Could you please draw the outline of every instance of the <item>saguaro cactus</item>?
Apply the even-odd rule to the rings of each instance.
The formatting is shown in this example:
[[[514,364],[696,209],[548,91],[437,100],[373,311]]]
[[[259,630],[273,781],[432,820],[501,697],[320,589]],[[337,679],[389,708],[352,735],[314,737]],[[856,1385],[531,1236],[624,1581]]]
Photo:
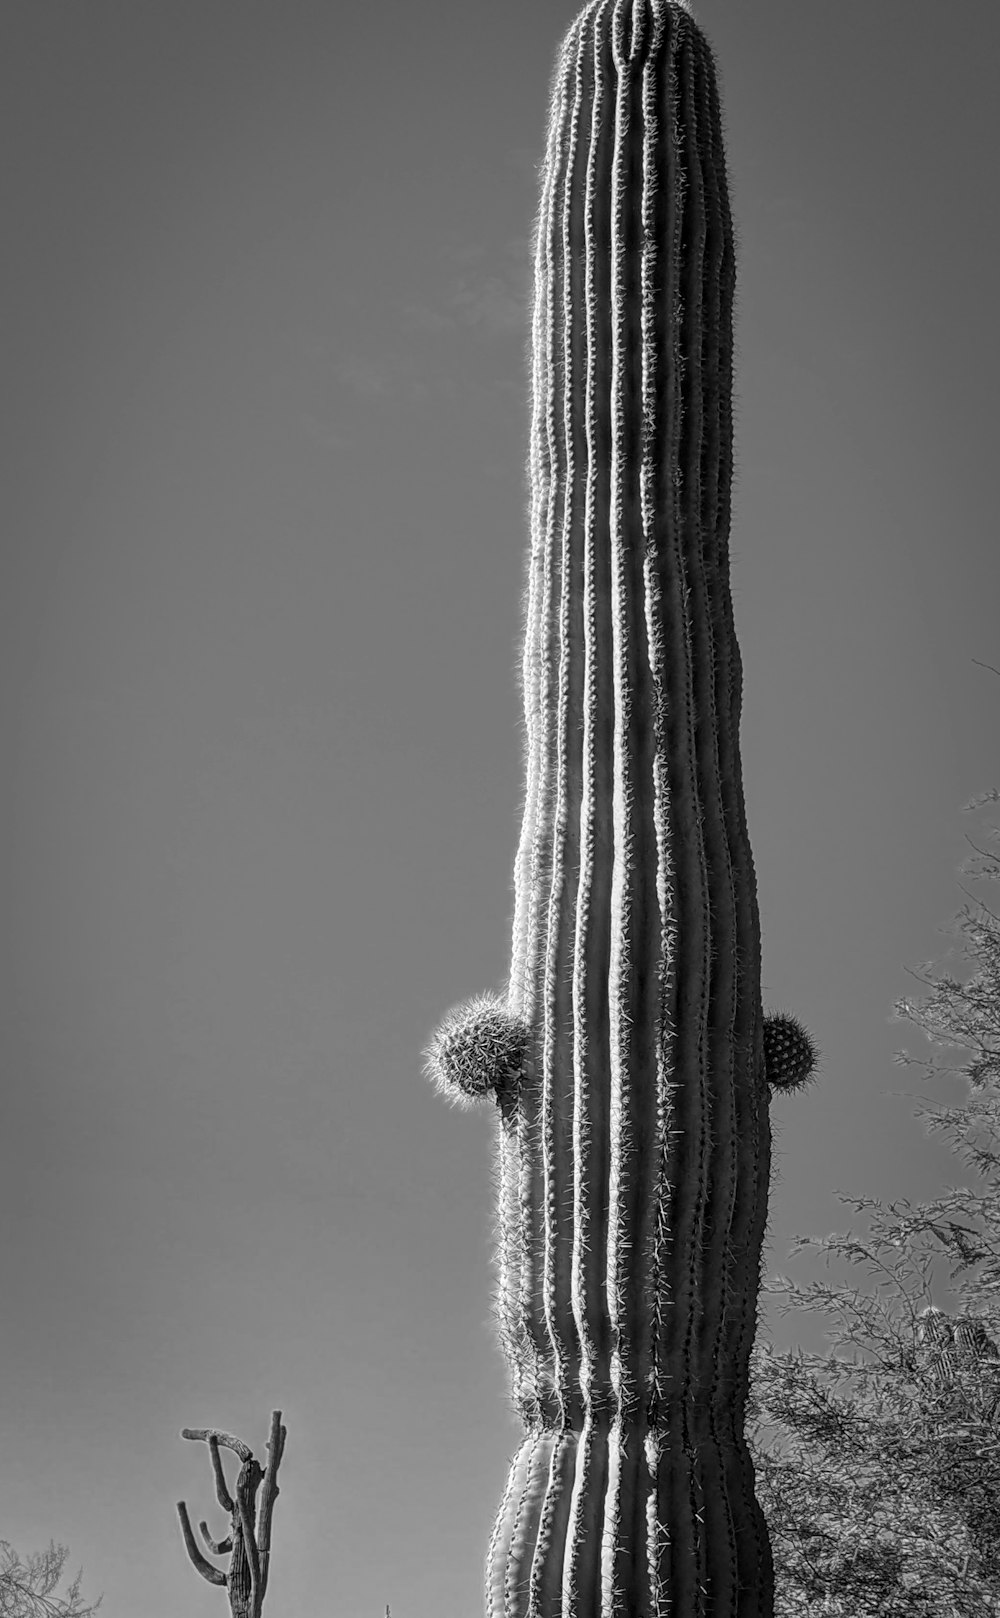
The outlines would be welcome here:
[[[762,1618],[773,1611],[773,1565],[743,1429],[769,1179],[770,1138],[755,878],[744,813],[738,735],[742,675],[729,589],[734,253],[716,82],[710,47],[685,8],[668,0],[590,0],[565,36],[554,77],[535,246],[530,550],[523,663],[527,782],[515,877],[512,963],[506,996],[484,994],[450,1013],[426,1052],[430,1076],[457,1098],[496,1097],[500,1169],[497,1321],[526,1435],[513,1460],[487,1558],[489,1618],[608,1618],[620,1614]],[[808,1076],[813,1047],[791,1018],[774,1029],[775,1084],[794,1088]]]
[[[968,1389],[973,1394],[972,1407],[977,1417],[989,1421],[995,1419],[1000,1412],[1000,1353],[982,1318],[974,1316],[950,1317],[933,1305],[921,1310],[917,1326],[917,1344],[928,1372],[935,1382],[946,1387],[962,1375],[979,1385]]]
[[[182,1438],[208,1443],[218,1503],[230,1517],[230,1532],[219,1541],[212,1538],[205,1520],[198,1525],[206,1546],[214,1555],[230,1555],[229,1571],[224,1573],[204,1556],[194,1536],[185,1501],[176,1503],[183,1538],[191,1563],[207,1582],[227,1589],[232,1618],[261,1618],[270,1569],[271,1518],[279,1490],[277,1476],[287,1434],[279,1410],[272,1413],[267,1466],[262,1468],[249,1446],[235,1435],[216,1429],[182,1429]],[[220,1446],[235,1452],[242,1464],[232,1495],[229,1490],[221,1460]],[[257,1504],[257,1489],[262,1493]]]

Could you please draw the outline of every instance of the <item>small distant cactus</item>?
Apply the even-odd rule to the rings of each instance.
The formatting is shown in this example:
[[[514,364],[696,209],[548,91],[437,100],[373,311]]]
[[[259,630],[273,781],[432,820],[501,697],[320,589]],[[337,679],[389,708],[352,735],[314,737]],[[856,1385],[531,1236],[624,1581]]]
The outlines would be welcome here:
[[[211,1535],[205,1520],[198,1524],[206,1547],[215,1555],[230,1555],[229,1570],[224,1573],[206,1558],[195,1539],[185,1501],[176,1504],[185,1546],[193,1566],[208,1583],[227,1588],[231,1618],[260,1618],[270,1570],[271,1519],[278,1492],[277,1475],[287,1433],[279,1411],[272,1412],[267,1468],[262,1468],[248,1445],[236,1436],[217,1429],[182,1429],[182,1438],[208,1443],[219,1506],[230,1515],[230,1532],[217,1542]],[[220,1447],[233,1451],[242,1462],[234,1492],[230,1493],[222,1465]],[[261,1491],[258,1507],[257,1490]]]
[[[997,1346],[989,1336],[982,1321],[975,1317],[959,1318],[954,1325],[954,1341],[957,1349],[968,1359],[976,1361],[998,1360]]]
[[[782,1013],[765,1016],[763,1027],[763,1045],[765,1078],[772,1090],[791,1092],[803,1088],[815,1075],[818,1053],[814,1042],[804,1026],[793,1016]]]
[[[917,1343],[924,1353],[925,1364],[935,1382],[947,1385],[955,1382],[959,1372],[980,1371],[979,1415],[991,1421],[1000,1411],[1000,1353],[983,1320],[973,1316],[951,1318],[935,1306],[927,1306],[918,1317]]]
[[[949,1317],[945,1312],[934,1306],[927,1306],[918,1317],[917,1339],[919,1344],[930,1349],[953,1345],[958,1351],[960,1357],[968,1363],[982,1361],[1000,1361],[997,1345],[989,1335],[983,1320],[976,1316]]]

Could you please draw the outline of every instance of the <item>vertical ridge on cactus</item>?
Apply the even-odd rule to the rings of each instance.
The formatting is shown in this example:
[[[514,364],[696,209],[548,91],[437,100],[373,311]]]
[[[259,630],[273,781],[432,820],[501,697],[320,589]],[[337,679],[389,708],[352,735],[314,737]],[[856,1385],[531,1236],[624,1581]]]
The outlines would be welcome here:
[[[517,1083],[498,1087],[497,1323],[525,1436],[513,1459],[486,1560],[489,1618],[771,1617],[774,1569],[743,1428],[771,1163],[756,887],[744,809],[739,741],[741,669],[729,588],[734,250],[714,60],[704,36],[678,0],[590,0],[565,34],[553,80],[536,232],[529,465],[531,516],[522,671],[526,786],[514,875],[512,955],[506,1011],[521,1040]],[[492,1088],[476,1077],[458,1088],[484,1095]]]

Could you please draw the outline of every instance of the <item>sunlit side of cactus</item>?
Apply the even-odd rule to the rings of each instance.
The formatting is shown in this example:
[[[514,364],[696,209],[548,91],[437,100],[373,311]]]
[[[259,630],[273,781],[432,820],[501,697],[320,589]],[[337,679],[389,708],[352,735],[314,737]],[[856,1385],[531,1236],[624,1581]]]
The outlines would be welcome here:
[[[755,877],[744,814],[739,739],[741,671],[729,586],[734,254],[716,79],[710,47],[684,7],[669,0],[591,0],[565,35],[554,76],[535,245],[530,551],[523,664],[527,772],[506,1014],[487,996],[451,1013],[428,1051],[428,1070],[440,1087],[497,1096],[499,1152],[498,1324],[525,1437],[513,1460],[488,1555],[489,1618],[611,1618],[618,1614],[766,1618],[773,1610],[773,1569],[743,1428],[769,1182],[770,1140]],[[780,1088],[805,1082],[810,1055],[788,1018],[773,1042]],[[489,1046],[480,1079],[468,1067]]]

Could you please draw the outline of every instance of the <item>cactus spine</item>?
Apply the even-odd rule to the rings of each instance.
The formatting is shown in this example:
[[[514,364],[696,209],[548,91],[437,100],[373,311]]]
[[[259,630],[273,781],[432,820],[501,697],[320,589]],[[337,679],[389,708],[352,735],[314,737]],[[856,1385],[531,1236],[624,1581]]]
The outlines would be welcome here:
[[[483,997],[451,1016],[427,1055],[430,1075],[469,1096],[492,1088],[499,1106],[498,1325],[526,1435],[513,1460],[487,1558],[489,1618],[613,1618],[625,1614],[761,1618],[773,1612],[772,1559],[743,1429],[769,1179],[770,1145],[755,877],[744,814],[738,736],[742,676],[729,588],[734,252],[715,73],[709,46],[686,9],[672,0],[590,0],[564,37],[553,83],[535,243],[530,550],[523,663],[527,781],[516,869],[512,961],[504,1021],[491,1002],[496,1054],[470,1082],[467,1057],[484,1040]]]

